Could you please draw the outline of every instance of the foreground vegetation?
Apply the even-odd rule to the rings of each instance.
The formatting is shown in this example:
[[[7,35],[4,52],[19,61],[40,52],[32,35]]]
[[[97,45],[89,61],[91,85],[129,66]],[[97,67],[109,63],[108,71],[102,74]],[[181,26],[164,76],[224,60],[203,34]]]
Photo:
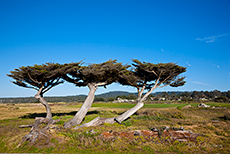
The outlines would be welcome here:
[[[168,153],[230,153],[230,114],[230,104],[209,102],[208,105],[217,106],[214,108],[197,108],[198,103],[190,103],[192,107],[190,108],[181,108],[189,104],[183,103],[174,103],[145,104],[145,106],[135,114],[121,124],[105,124],[101,126],[85,128],[81,128],[77,130],[71,129],[64,129],[63,126],[64,122],[69,121],[76,113],[75,109],[81,107],[81,104],[75,103],[60,103],[50,104],[53,114],[53,119],[61,119],[56,125],[60,129],[51,129],[49,139],[46,137],[40,138],[33,143],[25,142],[21,144],[22,137],[28,134],[31,128],[25,128],[21,129],[17,126],[24,124],[29,124],[33,123],[35,117],[45,117],[46,115],[44,107],[37,103],[25,104],[0,104],[0,153],[85,153]],[[132,130],[149,130],[155,127],[160,128],[165,126],[174,127],[178,128],[182,126],[186,129],[202,135],[202,136],[198,138],[196,143],[186,142],[180,142],[176,141],[172,143],[168,142],[166,138],[155,138],[150,141],[138,136],[133,141],[126,138],[107,139],[101,138],[100,134],[109,130],[126,132]],[[107,117],[113,117],[122,113],[126,110],[134,106],[136,104],[122,103],[94,103],[91,109],[88,113],[83,122],[84,123],[88,122],[98,116]]]

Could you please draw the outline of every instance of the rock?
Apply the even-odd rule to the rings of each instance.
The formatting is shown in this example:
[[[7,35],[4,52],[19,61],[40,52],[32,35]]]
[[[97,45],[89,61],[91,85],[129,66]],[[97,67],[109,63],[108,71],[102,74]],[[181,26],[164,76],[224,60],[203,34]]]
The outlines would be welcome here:
[[[165,125],[164,130],[168,130],[169,128],[170,127],[166,126]]]
[[[158,131],[157,128],[156,129],[155,127],[150,130],[153,131],[157,132]]]
[[[202,103],[197,106],[200,108],[209,108],[210,106],[211,105],[207,105],[203,103]]]
[[[102,138],[107,138],[109,139],[117,137],[127,138],[131,140],[138,136],[143,136],[146,140],[150,141],[154,138],[159,137],[169,137],[167,140],[167,141],[172,142],[176,141],[176,140],[180,142],[190,141],[191,142],[197,142],[197,137],[201,135],[194,133],[191,131],[185,131],[183,126],[179,127],[181,128],[174,129],[176,128],[172,129],[167,127],[166,126],[162,133],[158,133],[160,132],[155,128],[151,129],[151,131],[147,130],[137,130],[125,132],[118,132],[112,131],[106,132],[102,132],[101,135]]]
[[[188,106],[184,106],[183,108],[190,108],[192,106],[190,105],[186,105]]]
[[[96,134],[96,132],[95,131],[91,129],[90,131],[89,129],[89,133],[87,130],[86,134],[90,133],[92,136],[92,134]]]

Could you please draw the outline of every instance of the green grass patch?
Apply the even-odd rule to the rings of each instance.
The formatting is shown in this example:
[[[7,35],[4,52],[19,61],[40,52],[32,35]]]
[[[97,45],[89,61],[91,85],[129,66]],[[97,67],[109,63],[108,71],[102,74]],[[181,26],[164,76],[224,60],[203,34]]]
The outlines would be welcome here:
[[[187,105],[191,105],[192,107],[196,107],[201,103],[167,103],[161,102],[163,103],[159,103],[155,104],[154,103],[150,104],[147,104],[145,103],[143,108],[170,108],[179,107],[183,107]],[[98,103],[94,103],[93,102],[92,107],[111,108],[131,108],[135,106],[137,104],[123,103],[113,103],[109,102],[107,103],[102,102]],[[208,102],[204,104],[206,104],[212,106],[219,107],[217,106],[226,107],[230,108],[230,104],[226,103],[222,103]],[[82,104],[77,104],[79,105],[68,106],[66,107],[73,108],[80,108]]]
[[[92,107],[96,107],[111,108],[131,108],[135,106],[135,104],[123,103],[94,103],[93,102]]]

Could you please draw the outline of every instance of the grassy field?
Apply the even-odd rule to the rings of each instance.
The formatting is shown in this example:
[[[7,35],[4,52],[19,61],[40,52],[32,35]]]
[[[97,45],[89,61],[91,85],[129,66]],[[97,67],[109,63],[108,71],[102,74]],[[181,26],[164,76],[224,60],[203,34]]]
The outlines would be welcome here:
[[[216,108],[209,108],[203,109],[197,107],[198,103],[191,103],[192,107],[187,109],[182,109],[182,107],[188,105],[188,103],[171,103],[145,104],[145,106],[134,115],[121,124],[106,124],[97,127],[81,128],[77,130],[69,129],[65,129],[62,127],[64,123],[72,118],[81,105],[76,103],[61,103],[51,104],[54,119],[62,119],[56,125],[60,128],[59,130],[51,129],[49,133],[51,139],[41,138],[32,144],[27,142],[20,144],[22,137],[28,134],[31,128],[26,128],[20,129],[18,125],[32,124],[35,117],[45,117],[45,108],[41,105],[36,103],[24,104],[0,104],[0,153],[230,153],[230,121],[228,120],[230,111],[230,104],[208,102],[207,105],[216,106]],[[133,140],[129,140],[125,138],[116,138],[112,140],[107,140],[100,138],[100,133],[112,130],[115,131],[122,131],[124,132],[132,130],[149,130],[154,127],[160,128],[164,126],[175,127],[183,126],[186,130],[190,130],[203,136],[198,138],[197,143],[183,142],[167,142],[165,138],[157,138],[151,141],[140,138]],[[136,104],[120,103],[94,103],[91,109],[88,113],[83,122],[84,123],[88,122],[98,116],[103,117],[113,117],[122,113]],[[96,134],[86,133],[91,130],[95,130]]]

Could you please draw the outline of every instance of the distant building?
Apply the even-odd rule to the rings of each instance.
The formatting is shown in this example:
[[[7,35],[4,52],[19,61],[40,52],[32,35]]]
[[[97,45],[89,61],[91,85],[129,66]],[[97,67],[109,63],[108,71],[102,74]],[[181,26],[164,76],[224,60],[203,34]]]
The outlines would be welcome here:
[[[159,98],[159,101],[163,101],[167,100],[163,97]]]
[[[118,97],[117,100],[112,101],[115,103],[123,103],[128,102],[126,103],[132,102],[136,102],[133,100],[123,99]]]

